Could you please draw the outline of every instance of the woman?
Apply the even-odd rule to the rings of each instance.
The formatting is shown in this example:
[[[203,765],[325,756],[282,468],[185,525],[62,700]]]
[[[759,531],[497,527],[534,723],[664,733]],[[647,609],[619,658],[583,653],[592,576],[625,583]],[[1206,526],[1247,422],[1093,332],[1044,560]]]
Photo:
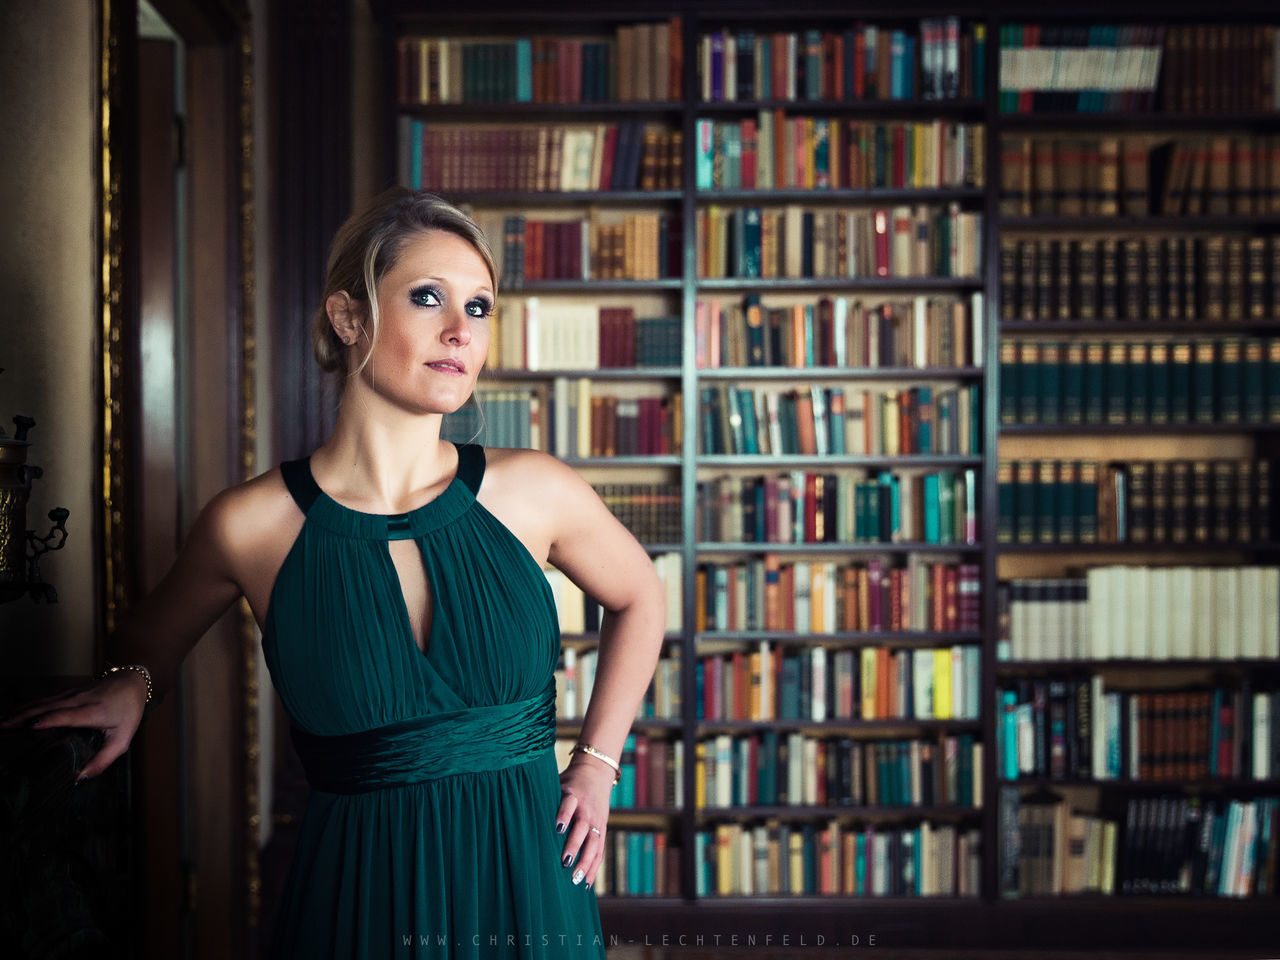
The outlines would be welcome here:
[[[492,255],[483,234],[463,213],[432,195],[396,189],[381,196],[337,232],[313,340],[321,367],[346,373],[341,408],[333,434],[313,454],[220,493],[204,508],[172,570],[112,636],[113,666],[90,689],[27,708],[5,724],[100,727],[106,742],[75,782],[97,775],[125,751],[151,698],[174,684],[181,659],[216,619],[243,594],[263,631],[264,653],[313,789],[272,938],[273,957],[603,957],[604,951],[592,883],[601,864],[615,763],[656,663],[664,622],[662,589],[647,555],[576,473],[541,452],[458,446],[440,439],[442,417],[469,401],[487,351],[497,283]],[[554,754],[554,678],[560,640],[552,597],[541,569],[548,560],[606,608],[593,693],[569,767],[559,775]]]

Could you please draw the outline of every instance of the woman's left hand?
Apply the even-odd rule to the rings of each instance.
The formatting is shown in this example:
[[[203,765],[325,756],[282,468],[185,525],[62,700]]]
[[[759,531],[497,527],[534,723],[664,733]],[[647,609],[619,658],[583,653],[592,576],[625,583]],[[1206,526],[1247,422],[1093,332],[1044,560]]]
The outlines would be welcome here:
[[[567,835],[562,854],[562,866],[573,868],[573,883],[584,882],[590,887],[602,862],[610,799],[615,771],[602,762],[581,754],[576,754],[560,777],[562,800],[557,813],[557,830]]]

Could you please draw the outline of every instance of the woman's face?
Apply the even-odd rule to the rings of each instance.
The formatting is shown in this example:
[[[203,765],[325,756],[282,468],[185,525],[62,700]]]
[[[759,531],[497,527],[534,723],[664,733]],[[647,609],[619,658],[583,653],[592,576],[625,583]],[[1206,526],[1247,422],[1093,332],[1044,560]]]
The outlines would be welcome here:
[[[430,230],[407,242],[400,257],[378,284],[379,328],[376,344],[359,377],[377,395],[411,413],[450,413],[461,407],[472,392],[488,350],[490,334],[489,322],[495,296],[484,260],[466,240],[448,231]]]

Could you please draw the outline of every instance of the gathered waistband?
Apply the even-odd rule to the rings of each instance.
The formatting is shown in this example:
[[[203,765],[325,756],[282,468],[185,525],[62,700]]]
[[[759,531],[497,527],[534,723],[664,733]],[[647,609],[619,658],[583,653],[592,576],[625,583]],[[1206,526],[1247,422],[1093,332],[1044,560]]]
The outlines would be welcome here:
[[[551,684],[542,694],[515,702],[441,713],[351,734],[328,736],[312,734],[291,726],[292,739],[313,790],[350,794],[439,779],[454,775],[500,769],[531,761],[555,744],[555,688]]]

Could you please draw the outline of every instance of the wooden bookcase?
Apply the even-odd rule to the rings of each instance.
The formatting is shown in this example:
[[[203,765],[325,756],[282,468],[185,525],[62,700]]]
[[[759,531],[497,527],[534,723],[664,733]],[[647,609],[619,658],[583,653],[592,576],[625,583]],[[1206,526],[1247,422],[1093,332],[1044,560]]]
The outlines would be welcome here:
[[[485,373],[486,385],[537,394],[541,406],[585,377],[604,393],[666,396],[679,443],[664,453],[583,456],[559,451],[593,482],[675,483],[680,491],[680,541],[648,544],[652,553],[679,556],[681,611],[663,650],[680,654],[680,717],[638,720],[636,730],[683,746],[681,805],[614,810],[610,831],[653,828],[682,850],[675,889],[661,896],[601,895],[606,932],[622,943],[728,943],[730,935],[847,943],[939,947],[1275,947],[1273,896],[1241,898],[1133,893],[1007,896],[1001,795],[1065,790],[1073,807],[1121,820],[1128,800],[1166,793],[1230,800],[1280,795],[1280,778],[1218,777],[1161,782],[1001,776],[1001,692],[1005,687],[1102,676],[1108,690],[1179,690],[1211,684],[1280,690],[1280,665],[1273,659],[1002,660],[998,585],[1012,578],[1051,578],[1107,564],[1275,565],[1280,559],[1274,524],[1249,543],[1000,543],[999,463],[1008,460],[1051,459],[1139,461],[1274,457],[1278,430],[1274,422],[1100,423],[1002,423],[1002,347],[1007,344],[1280,336],[1280,300],[1265,299],[1265,314],[1227,323],[1192,314],[1127,321],[1093,319],[1068,306],[1050,316],[1022,320],[1008,303],[1025,289],[1038,298],[1043,278],[1002,278],[1002,242],[1114,236],[1263,236],[1280,245],[1279,212],[1067,215],[1040,205],[1026,213],[1010,211],[1006,144],[1012,138],[1072,141],[1145,136],[1155,143],[1198,135],[1280,137],[1280,110],[1207,103],[1195,114],[1164,109],[1165,79],[1152,103],[1087,113],[1002,110],[1001,43],[1010,24],[1042,23],[1041,46],[1069,45],[1079,27],[1104,24],[1144,28],[1128,39],[1148,43],[1156,27],[1198,29],[1207,24],[1280,24],[1262,3],[1224,3],[1210,13],[1175,4],[1158,26],[1138,4],[1078,4],[1069,14],[1025,16],[1015,4],[924,5],[891,14],[861,4],[781,10],[706,3],[649,3],[604,10],[580,5],[542,12],[486,2],[447,15],[407,0],[373,3],[383,33],[386,176],[403,180],[415,159],[400,145],[426,129],[483,128],[502,130],[647,124],[680,134],[681,174],[678,186],[649,190],[445,190],[509,243],[508,219],[604,222],[658,213],[670,234],[669,261],[656,279],[504,280],[502,310],[536,296],[543,323],[563,302],[632,307],[636,314],[680,317],[678,362],[631,369],[562,369],[542,358],[536,371],[507,362]],[[945,719],[876,719],[845,719],[745,721],[698,718],[695,659],[720,651],[750,652],[771,638],[777,651],[826,650],[829,667],[839,651],[883,646],[896,651],[970,646],[980,655],[975,715]],[[833,818],[859,829],[946,825],[977,837],[980,870],[972,897],[697,893],[696,837],[719,822],[755,824],[771,820],[821,829]],[[981,743],[978,803],[935,807],[890,804],[697,807],[693,801],[699,741],[766,730],[863,741],[931,742],[941,753],[948,735]],[[975,566],[981,597],[976,629],[797,631],[699,624],[699,565],[763,560],[766,553],[781,559],[857,564],[878,556],[888,568],[936,559]],[[972,471],[978,515],[973,537],[949,541],[761,543],[741,538],[701,538],[700,485],[719,476],[748,477],[810,471],[848,475],[861,469],[913,475],[935,470]],[[705,120],[724,126],[764,116],[869,123],[980,125],[982,182],[930,188],[705,188],[698,179],[698,144]],[[979,27],[986,43],[966,48],[961,87],[948,97],[703,100],[699,68],[701,38],[712,32],[846,31],[865,23],[918,36],[922,19],[951,17],[971,43]],[[788,206],[822,212],[926,206],[981,216],[976,239],[981,266],[972,276],[770,276],[700,276],[709,211]],[[550,38],[612,41],[619,26],[665,23],[680,20],[679,89],[653,99],[619,101],[610,89],[594,102],[404,103],[396,64],[404,37],[501,42],[530,37],[529,58]],[[764,392],[814,387],[878,392],[916,387],[976,389],[971,449],[962,453],[832,452],[815,455],[707,452],[704,410],[718,388],[740,386]],[[758,292],[762,311],[841,297],[871,305],[917,297],[949,297],[973,312],[971,362],[912,366],[853,363],[789,368],[706,361],[704,303],[732,304]],[[595,641],[586,634],[566,636],[566,645],[586,653]]]

